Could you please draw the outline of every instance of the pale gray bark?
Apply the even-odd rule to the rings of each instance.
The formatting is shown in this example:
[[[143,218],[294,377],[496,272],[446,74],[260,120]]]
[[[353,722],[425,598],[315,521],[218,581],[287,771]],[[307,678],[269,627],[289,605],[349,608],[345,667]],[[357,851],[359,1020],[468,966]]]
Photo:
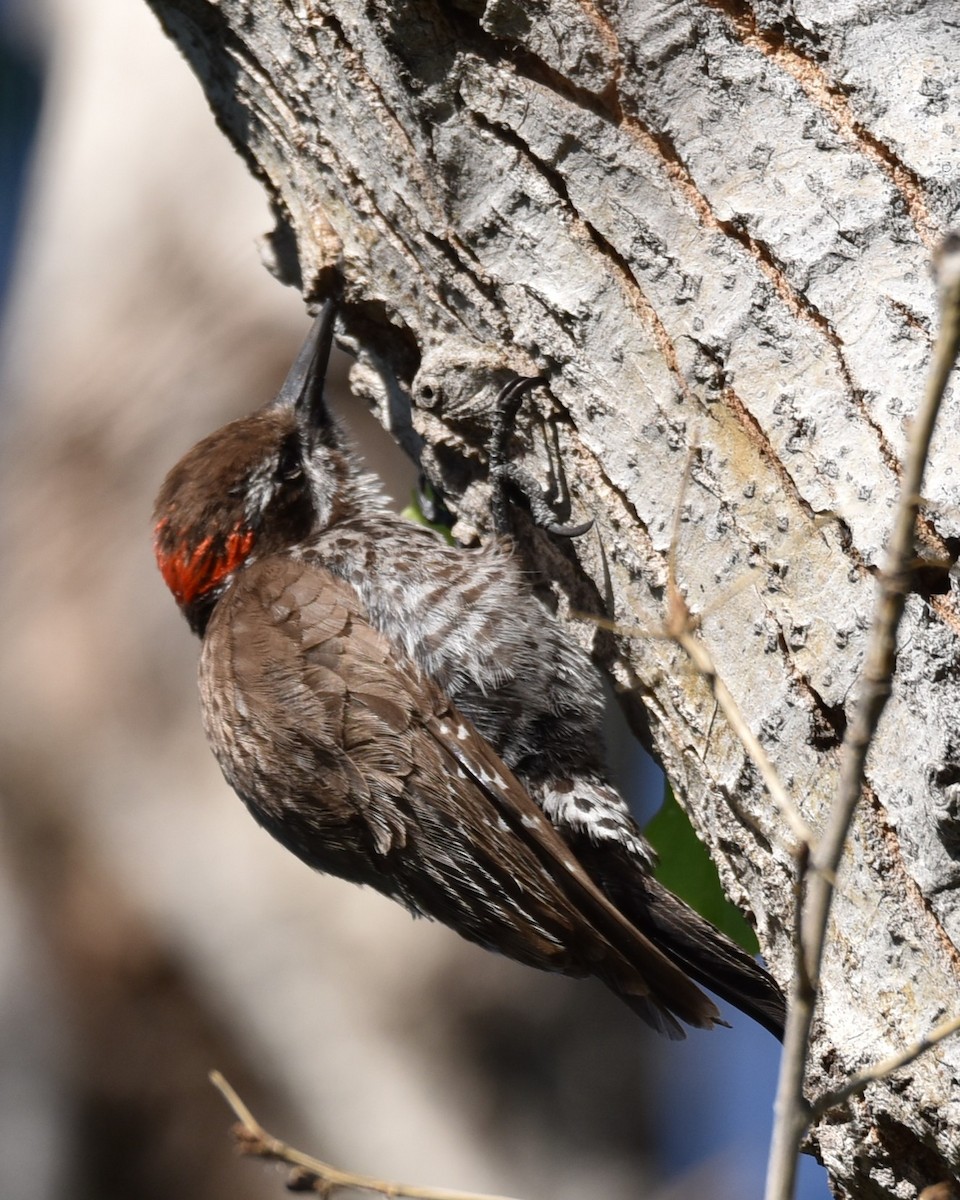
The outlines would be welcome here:
[[[278,216],[274,267],[315,299],[341,270],[348,340],[361,358],[357,380],[403,433],[402,397],[410,394],[425,467],[455,504],[464,534],[489,527],[482,449],[493,394],[507,371],[546,374],[551,398],[537,401],[547,422],[521,424],[519,452],[543,475],[554,438],[562,456],[575,519],[594,516],[597,528],[571,546],[525,538],[525,550],[557,587],[560,607],[602,612],[628,627],[660,620],[674,510],[682,506],[677,571],[719,669],[814,829],[820,826],[836,786],[838,749],[856,681],[909,418],[922,389],[935,313],[929,253],[960,207],[960,29],[953,0],[757,3],[470,2],[311,0],[149,0],[200,76],[219,122],[265,184]],[[896,686],[868,764],[869,791],[855,823],[834,916],[809,1084],[813,1093],[914,1040],[960,1005],[960,814],[958,608],[954,591],[908,599]],[[792,866],[783,829],[741,747],[675,646],[654,637],[612,638],[583,623],[576,627],[610,669],[717,861],[730,895],[754,916],[767,960],[783,982],[792,970]],[[949,1042],[822,1124],[813,1137],[839,1194],[907,1197],[960,1169],[960,1046]],[[945,556],[960,532],[960,498],[951,449],[960,417],[955,391],[940,418],[918,542],[931,556]],[[680,489],[690,447],[700,447],[687,494]]]

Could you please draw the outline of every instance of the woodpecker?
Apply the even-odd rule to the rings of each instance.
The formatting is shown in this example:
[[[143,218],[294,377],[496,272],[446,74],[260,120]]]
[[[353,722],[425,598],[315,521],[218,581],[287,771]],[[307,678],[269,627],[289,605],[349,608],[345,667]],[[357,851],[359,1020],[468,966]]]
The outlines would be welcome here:
[[[327,301],[276,399],[200,441],[166,476],[155,507],[155,548],[159,569],[194,633],[202,639],[199,680],[204,729],[224,775],[260,824],[309,866],[375,889],[489,949],[541,969],[600,979],[655,1029],[673,1038],[684,1037],[683,1025],[708,1028],[725,1023],[703,984],[782,1037],[785,999],[773,978],[748,955],[654,879],[654,854],[606,773],[601,725],[603,699],[599,674],[591,661],[533,595],[507,539],[478,550],[458,548],[390,511],[375,479],[365,474],[324,403],[324,378],[334,330],[335,304]]]

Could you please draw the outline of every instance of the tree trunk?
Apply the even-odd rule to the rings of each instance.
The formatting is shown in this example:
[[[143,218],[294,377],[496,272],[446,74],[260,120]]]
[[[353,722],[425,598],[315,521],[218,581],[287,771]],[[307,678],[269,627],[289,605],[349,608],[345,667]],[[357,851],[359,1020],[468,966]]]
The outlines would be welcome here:
[[[952,0],[894,4],[713,0],[620,4],[318,0],[149,0],[200,78],[219,122],[267,189],[278,220],[271,242],[274,270],[316,301],[340,271],[345,279],[343,342],[359,356],[354,381],[422,463],[458,515],[460,537],[483,536],[490,524],[483,452],[494,394],[510,371],[546,377],[518,431],[516,457],[543,479],[561,462],[575,520],[596,519],[586,537],[561,543],[522,527],[522,552],[554,589],[560,613],[593,612],[648,634],[616,637],[585,621],[571,626],[609,670],[717,862],[729,895],[753,917],[767,961],[783,983],[793,970],[793,867],[787,830],[702,679],[671,642],[658,637],[676,512],[676,572],[718,668],[812,827],[820,828],[836,788],[839,748],[855,691],[910,415],[923,389],[936,313],[929,254],[959,206],[960,38]],[[953,587],[909,596],[895,686],[876,741],[835,904],[808,1084],[811,1096],[904,1046],[960,1007],[958,979],[960,814],[958,607]],[[908,1197],[960,1169],[960,1045],[948,1042],[818,1126],[812,1138],[839,1195]],[[943,559],[960,535],[960,498],[949,444],[959,419],[955,391],[944,409],[927,476],[918,550]]]

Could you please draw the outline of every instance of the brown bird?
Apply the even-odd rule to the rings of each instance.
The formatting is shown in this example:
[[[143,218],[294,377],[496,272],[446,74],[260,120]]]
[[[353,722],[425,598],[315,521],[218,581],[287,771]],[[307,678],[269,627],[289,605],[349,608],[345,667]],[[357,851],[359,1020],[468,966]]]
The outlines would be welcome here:
[[[389,511],[375,481],[363,473],[324,404],[323,381],[335,323],[334,303],[326,302],[277,399],[199,442],[167,476],[156,504],[155,547],[160,570],[192,628],[202,639],[200,689],[205,730],[225,776],[261,824],[308,865],[386,894],[479,944],[541,969],[601,979],[651,1025],[672,1037],[683,1037],[682,1022],[702,1028],[724,1023],[696,979],[781,1036],[785,1004],[778,985],[751,957],[653,879],[654,855],[606,773],[601,731],[602,693],[597,669],[530,592],[507,541],[477,551],[460,549]]]

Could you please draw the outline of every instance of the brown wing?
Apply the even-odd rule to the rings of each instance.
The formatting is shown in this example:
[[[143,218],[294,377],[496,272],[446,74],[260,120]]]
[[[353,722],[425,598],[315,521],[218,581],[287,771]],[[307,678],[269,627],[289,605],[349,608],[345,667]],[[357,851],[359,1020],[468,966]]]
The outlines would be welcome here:
[[[674,1014],[690,1024],[709,1027],[720,1019],[714,1004],[605,898],[565,841],[491,747],[429,680],[368,623],[355,590],[314,564],[276,555],[244,569],[220,602],[208,628],[201,661],[201,693],[208,734],[226,776],[257,817],[288,848],[315,867],[372,886],[483,945],[534,966],[575,975],[596,974],[664,1033],[683,1036]]]

